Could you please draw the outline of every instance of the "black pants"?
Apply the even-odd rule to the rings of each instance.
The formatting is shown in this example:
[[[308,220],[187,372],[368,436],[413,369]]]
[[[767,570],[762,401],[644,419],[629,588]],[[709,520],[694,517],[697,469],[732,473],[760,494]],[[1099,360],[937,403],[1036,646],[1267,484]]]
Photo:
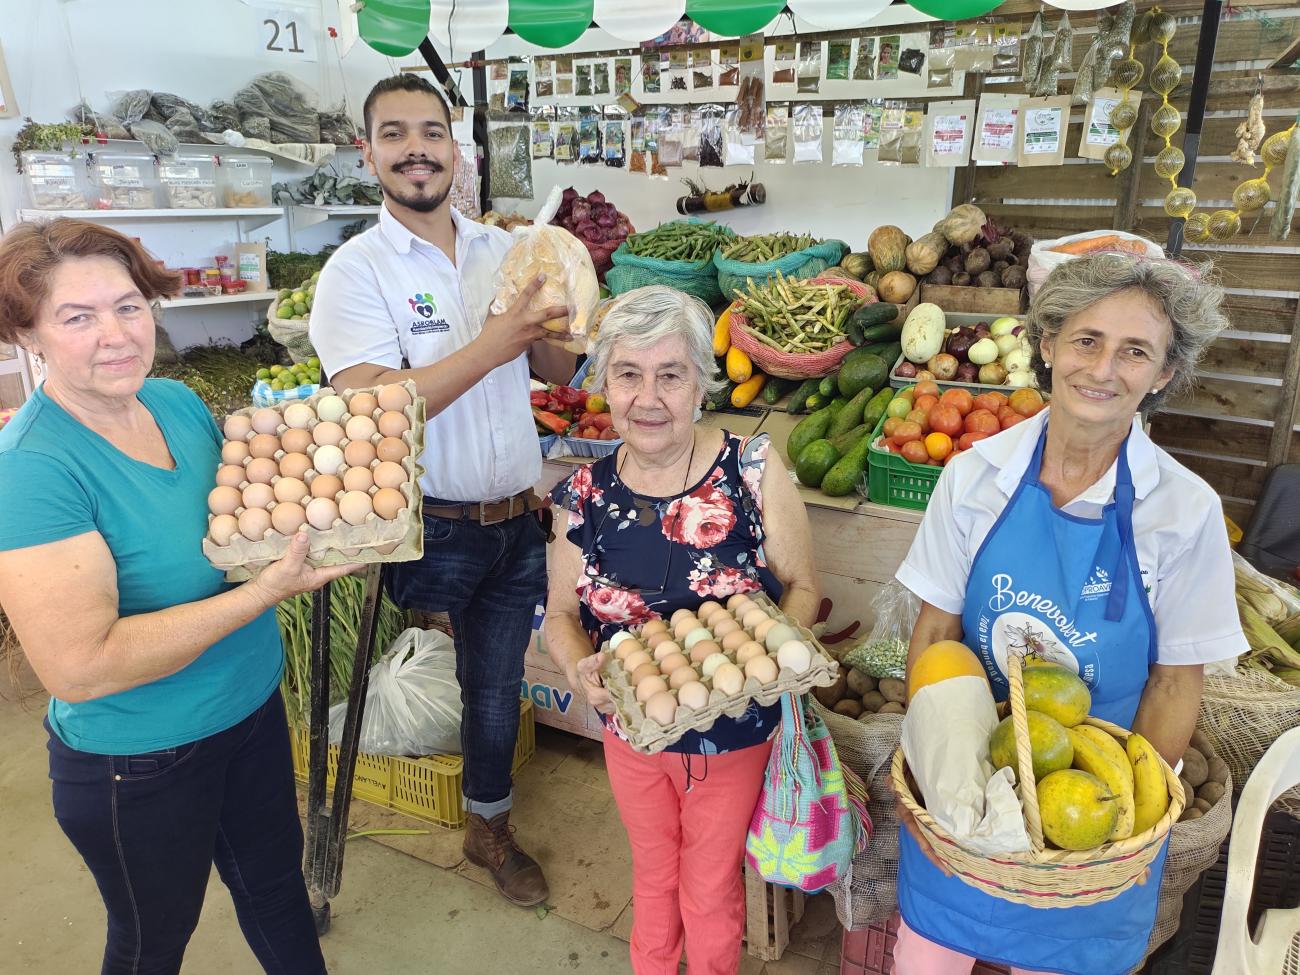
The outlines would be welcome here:
[[[278,690],[262,707],[231,729],[172,749],[130,756],[105,756],[73,750],[52,733],[48,744],[55,816],[95,878],[107,908],[108,932],[102,975],[161,975],[179,972],[186,946],[198,921],[213,862],[231,893],[243,933],[265,971],[277,975],[316,975],[325,971],[302,871],[303,838],[297,812],[288,731]]]

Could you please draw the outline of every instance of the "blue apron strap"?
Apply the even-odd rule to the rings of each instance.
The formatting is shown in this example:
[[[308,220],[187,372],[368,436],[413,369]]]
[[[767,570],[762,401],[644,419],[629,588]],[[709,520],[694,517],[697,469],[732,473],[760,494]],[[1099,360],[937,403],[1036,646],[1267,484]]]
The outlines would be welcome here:
[[[1127,457],[1128,435],[1120,446],[1117,462],[1117,470],[1115,492],[1117,523],[1120,541],[1119,557],[1115,566],[1108,568],[1111,573],[1112,584],[1106,608],[1105,619],[1111,623],[1122,619],[1130,583],[1129,554],[1135,547],[1132,520],[1135,492]]]

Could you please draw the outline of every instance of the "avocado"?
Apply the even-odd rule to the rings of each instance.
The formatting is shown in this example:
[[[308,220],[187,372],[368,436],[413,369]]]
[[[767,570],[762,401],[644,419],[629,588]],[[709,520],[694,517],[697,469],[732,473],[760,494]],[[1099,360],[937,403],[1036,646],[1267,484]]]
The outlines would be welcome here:
[[[887,384],[889,367],[879,356],[869,354],[855,357],[850,361],[846,358],[838,373],[837,384],[841,394],[852,397],[857,395],[862,390],[869,387],[876,391]]]
[[[808,444],[803,450],[795,466],[796,476],[801,483],[809,487],[819,487],[827,471],[840,459],[840,453],[827,439],[819,439]]]
[[[792,465],[796,465],[804,448],[814,441],[826,437],[832,418],[832,410],[826,406],[807,416],[791,431],[787,443],[787,458]]]

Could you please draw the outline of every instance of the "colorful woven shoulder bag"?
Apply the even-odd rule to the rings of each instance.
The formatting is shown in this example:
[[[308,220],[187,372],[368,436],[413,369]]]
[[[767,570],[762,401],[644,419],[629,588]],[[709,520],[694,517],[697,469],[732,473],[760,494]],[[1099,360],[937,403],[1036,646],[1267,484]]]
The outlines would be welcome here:
[[[767,882],[814,893],[831,885],[850,870],[854,854],[865,850],[871,836],[871,822],[866,809],[867,791],[859,776],[841,764],[824,721],[807,705],[806,698],[787,693],[782,698],[782,724],[774,741],[763,788],[750,825],[746,846],[746,861]]]

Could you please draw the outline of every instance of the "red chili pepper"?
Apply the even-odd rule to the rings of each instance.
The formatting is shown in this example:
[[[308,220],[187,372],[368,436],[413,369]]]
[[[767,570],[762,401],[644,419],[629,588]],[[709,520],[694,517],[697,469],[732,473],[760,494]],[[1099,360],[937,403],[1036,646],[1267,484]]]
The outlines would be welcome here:
[[[570,408],[581,403],[581,391],[572,387],[564,386],[558,386],[551,392],[555,399],[566,408]]]
[[[530,393],[530,402],[532,407],[544,408],[548,401],[549,397],[546,391],[534,391]]]
[[[540,423],[553,433],[558,434],[564,434],[571,424],[568,421],[554,414],[534,407],[532,410],[535,420]]]

